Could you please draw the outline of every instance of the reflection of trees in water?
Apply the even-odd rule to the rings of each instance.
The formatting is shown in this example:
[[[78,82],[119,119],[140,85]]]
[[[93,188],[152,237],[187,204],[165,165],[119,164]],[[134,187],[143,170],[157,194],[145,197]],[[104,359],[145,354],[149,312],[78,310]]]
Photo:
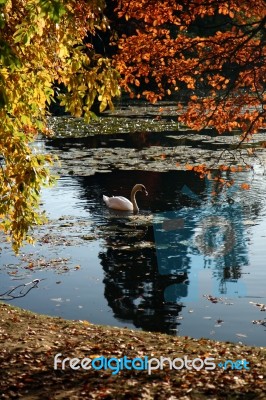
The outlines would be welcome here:
[[[105,272],[105,295],[109,305],[113,310],[116,318],[126,321],[132,321],[136,327],[140,327],[145,330],[156,331],[171,333],[171,331],[176,329],[179,324],[177,317],[182,308],[180,304],[176,303],[166,302],[164,296],[165,288],[174,282],[179,283],[183,282],[187,277],[186,275],[178,276],[162,277],[158,272],[156,255],[154,248],[139,248],[123,250],[120,237],[120,246],[116,248],[112,246],[117,243],[117,239],[113,242],[109,236],[107,252],[101,252],[99,256]],[[137,244],[137,240],[129,240],[124,235],[124,245],[130,245]],[[152,231],[151,230],[146,234],[145,241],[151,235]]]
[[[198,192],[202,190],[203,181],[195,182],[195,174],[182,172],[178,173],[174,172],[163,173],[136,171],[115,171],[108,174],[98,174],[84,179],[83,183],[85,188],[84,197],[88,202],[88,207],[100,223],[97,227],[97,231],[106,243],[106,250],[98,254],[105,273],[105,295],[109,305],[113,310],[116,318],[132,321],[136,326],[146,330],[169,332],[176,329],[179,323],[178,316],[182,308],[178,301],[178,292],[174,302],[165,300],[165,289],[175,283],[183,283],[182,290],[182,297],[186,297],[187,289],[187,274],[185,270],[183,276],[177,275],[161,276],[158,270],[156,252],[154,248],[141,248],[137,246],[144,241],[154,242],[153,227],[142,226],[134,227],[125,225],[129,221],[127,217],[118,212],[110,212],[102,203],[102,194],[111,195],[120,195],[129,196],[132,185],[137,182],[142,183],[146,186],[149,193],[147,197],[139,195],[139,205],[146,215],[153,214],[166,208],[173,209],[180,208],[190,200],[181,194],[181,189],[186,181],[193,182]],[[123,249],[123,246],[132,246],[128,249]]]
[[[182,303],[188,301],[195,295],[190,287],[189,277],[195,274],[200,264],[201,268],[211,268],[214,276],[219,282],[219,289],[222,294],[226,293],[226,282],[237,282],[241,277],[241,268],[248,263],[247,253],[239,211],[231,209],[220,210],[220,215],[230,223],[233,237],[229,237],[233,245],[228,247],[229,251],[221,254],[217,258],[209,259],[210,254],[204,254],[204,248],[191,247],[190,244],[194,234],[197,223],[201,218],[206,220],[204,212],[200,213],[199,207],[197,217],[193,219],[196,210],[191,208],[185,216],[189,222],[185,221],[184,226],[161,222],[157,226],[155,245],[157,249],[139,246],[144,242],[154,242],[153,232],[151,227],[140,226],[131,228],[126,228],[122,219],[118,220],[109,232],[105,232],[106,251],[99,254],[105,274],[104,282],[105,286],[105,296],[114,313],[116,318],[131,322],[145,330],[165,332],[170,333],[176,330],[180,323],[178,316],[183,307]],[[211,244],[215,248],[217,244],[214,237]],[[163,230],[162,226],[166,226],[168,230]]]
[[[248,258],[247,239],[245,234],[244,221],[247,217],[243,207],[238,202],[217,202],[213,204],[206,211],[206,205],[202,205],[199,227],[203,228],[201,234],[201,240],[198,240],[198,251],[202,253],[204,268],[212,268],[213,272],[213,276],[219,283],[219,294],[227,294],[227,283],[232,282],[236,283],[236,290],[243,290],[242,284],[239,280],[242,275],[241,269],[249,264]]]
[[[126,171],[116,170],[109,173],[97,173],[92,176],[75,178],[84,189],[84,193],[80,196],[88,202],[87,208],[97,216],[102,217],[106,210],[106,207],[103,202],[102,195],[113,196],[123,196],[130,198],[131,189],[137,183],[142,183],[147,188],[148,196],[138,195],[138,202],[140,210],[154,214],[156,212],[162,212],[166,210],[175,210],[193,203],[187,196],[182,195],[181,190],[185,184],[195,192],[199,194],[204,190],[205,184],[204,180],[199,179],[197,175],[193,172],[175,171],[162,172],[140,171],[130,170]],[[102,222],[107,223],[106,219]]]
[[[204,180],[197,178],[195,174],[174,172],[161,173],[138,171],[114,171],[107,174],[99,174],[85,178],[79,178],[79,182],[84,188],[83,199],[87,199],[87,206],[94,217],[96,227],[106,244],[104,251],[99,254],[104,271],[105,296],[117,319],[133,322],[136,326],[146,330],[168,332],[175,330],[179,324],[178,316],[183,306],[179,304],[181,300],[186,302],[191,290],[189,279],[195,265],[195,257],[201,257],[202,268],[210,268],[218,284],[219,293],[226,294],[226,283],[240,280],[242,266],[247,264],[247,246],[242,223],[243,216],[254,219],[260,214],[261,199],[252,197],[246,192],[239,193],[247,199],[243,207],[226,197],[216,197],[216,205],[206,203],[207,192]],[[140,207],[144,214],[160,214],[167,216],[167,210],[174,210],[178,224],[167,223],[168,230],[165,244],[172,245],[158,251],[158,242],[156,242],[157,249],[146,247],[142,248],[138,246],[144,241],[154,241],[151,227],[139,226],[128,226],[128,218],[121,215],[113,216],[102,203],[102,194],[129,196],[132,185],[138,182],[143,183],[149,192],[149,197],[140,197]],[[201,220],[207,223],[199,228],[206,228],[209,223],[215,225],[215,219],[209,218],[219,214],[218,228],[222,227],[223,221],[228,221],[229,225],[224,227],[224,234],[235,235],[229,239],[237,244],[229,251],[211,260],[212,248],[219,247],[220,238],[215,236],[214,228],[208,229],[202,237],[204,243],[191,245],[196,226]],[[185,184],[196,196],[193,200],[181,190]],[[179,220],[183,218],[186,222],[185,231],[181,234],[182,225]]]
[[[107,247],[106,251],[99,254],[105,273],[105,293],[109,306],[113,309],[116,318],[131,321],[138,327],[147,330],[158,331],[170,333],[175,330],[179,324],[178,316],[183,306],[179,303],[189,301],[196,295],[190,287],[189,277],[198,273],[200,268],[211,268],[214,276],[219,282],[219,289],[222,294],[226,293],[226,282],[237,282],[241,277],[241,268],[248,263],[247,254],[241,219],[241,210],[237,207],[229,206],[216,210],[218,227],[222,228],[222,236],[231,233],[227,238],[230,242],[221,252],[219,247],[221,238],[215,237],[209,242],[210,236],[208,231],[203,246],[191,245],[198,222],[202,220],[215,224],[216,219],[209,221],[206,216],[215,214],[215,209],[209,209],[197,207],[186,210],[182,209],[178,212],[162,213],[166,220],[154,225],[156,250],[148,247],[140,248],[142,241],[154,241],[151,227],[140,226],[133,228],[133,235],[130,228],[126,228],[121,219],[116,221],[116,225],[110,230],[108,236],[104,235]],[[217,246],[218,250],[216,257],[210,258],[213,247],[215,253]],[[204,239],[204,232],[201,232],[203,243]],[[185,223],[180,223],[183,217]],[[225,220],[228,225],[223,226]],[[197,279],[196,275],[192,279]],[[208,225],[203,228],[207,229]]]

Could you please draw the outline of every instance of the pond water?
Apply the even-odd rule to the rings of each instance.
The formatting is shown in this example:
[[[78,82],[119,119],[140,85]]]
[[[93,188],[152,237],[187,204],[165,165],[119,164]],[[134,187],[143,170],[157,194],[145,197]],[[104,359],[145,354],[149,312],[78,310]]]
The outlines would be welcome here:
[[[200,178],[192,171],[169,167],[169,163],[176,165],[176,159],[170,158],[171,150],[183,147],[182,155],[194,153],[190,143],[184,143],[184,136],[146,139],[141,146],[136,144],[128,132],[122,138],[117,136],[99,137],[91,136],[89,143],[81,139],[45,142],[39,141],[38,147],[61,155],[61,176],[54,188],[43,191],[43,206],[49,217],[49,223],[35,231],[37,240],[35,246],[25,246],[18,257],[14,256],[8,243],[3,240],[0,267],[0,299],[36,312],[77,320],[87,320],[93,323],[164,332],[169,334],[211,338],[260,346],[266,346],[266,267],[266,208],[265,199],[266,185],[263,167],[254,164],[254,171],[231,174],[236,184],[218,194],[216,182]],[[136,183],[144,183],[149,193],[148,197],[136,194],[141,213],[135,215],[108,210],[102,200],[102,195],[123,195],[129,198],[131,188]],[[206,142],[206,152],[212,151],[204,132],[201,139]],[[244,182],[250,185],[249,191],[239,189]],[[196,151],[200,151],[197,140]],[[141,153],[145,148],[149,153]]]

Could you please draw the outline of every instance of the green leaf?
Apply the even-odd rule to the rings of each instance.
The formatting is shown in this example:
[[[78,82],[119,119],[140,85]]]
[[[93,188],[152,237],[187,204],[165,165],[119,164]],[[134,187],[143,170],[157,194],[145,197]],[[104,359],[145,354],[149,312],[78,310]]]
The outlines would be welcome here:
[[[46,0],[40,0],[39,3],[39,5],[44,14],[46,14],[53,22],[57,23],[59,22],[61,17],[66,13],[66,10],[63,5],[59,0],[54,0],[50,1]]]
[[[4,66],[11,67],[12,71],[13,69],[21,67],[21,63],[17,56],[14,53],[9,45],[4,40],[0,40],[0,60]]]

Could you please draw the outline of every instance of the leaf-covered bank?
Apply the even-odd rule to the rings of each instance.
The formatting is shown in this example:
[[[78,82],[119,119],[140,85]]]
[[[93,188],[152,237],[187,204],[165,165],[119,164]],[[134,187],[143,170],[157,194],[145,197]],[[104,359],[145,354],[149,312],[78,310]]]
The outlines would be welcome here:
[[[1,348],[0,357],[1,369],[0,394],[2,399],[18,398],[29,399],[138,399],[181,399],[185,400],[196,399],[265,399],[266,355],[266,348],[257,348],[203,339],[197,340],[186,337],[176,337],[155,333],[136,332],[132,330],[93,325],[85,321],[71,321],[35,314],[0,303],[0,338]],[[213,370],[189,370],[185,369],[171,370],[165,365],[164,370],[155,370],[149,375],[146,371],[124,370],[115,375],[109,370],[72,370],[68,364],[64,370],[60,369],[54,370],[54,355],[62,353],[61,359],[65,357],[89,358],[93,359],[101,356],[121,358],[125,356],[129,359],[148,357],[167,357],[171,359],[188,357],[188,359],[213,357],[216,363],[230,359],[234,361],[238,359],[246,360],[249,364],[250,370],[225,369],[217,367]]]

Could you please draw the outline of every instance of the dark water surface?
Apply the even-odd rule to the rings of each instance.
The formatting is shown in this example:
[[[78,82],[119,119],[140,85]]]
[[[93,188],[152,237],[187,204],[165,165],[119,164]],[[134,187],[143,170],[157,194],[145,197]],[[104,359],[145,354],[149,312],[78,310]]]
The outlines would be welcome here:
[[[0,267],[0,288],[1,298],[15,305],[41,313],[77,320],[87,320],[93,323],[104,324],[197,337],[204,337],[261,346],[266,344],[266,316],[263,305],[266,301],[266,207],[265,203],[266,183],[263,169],[257,166],[254,171],[234,174],[235,184],[231,189],[215,196],[215,183],[200,179],[191,171],[176,171],[158,172],[150,170],[130,170],[112,169],[108,172],[96,172],[87,176],[62,176],[55,188],[43,191],[43,207],[48,213],[51,223],[37,232],[37,242],[35,246],[25,246],[18,258],[13,255],[8,244],[2,243]],[[140,211],[138,216],[108,210],[102,200],[102,195],[123,195],[129,198],[131,188],[137,182],[146,186],[150,196],[137,195]],[[29,283],[35,279],[44,279],[24,296],[23,295],[32,285],[22,286],[10,293],[4,294],[13,287]],[[240,190],[241,183],[249,183],[251,190]],[[43,259],[51,260],[50,265],[44,264]]]

